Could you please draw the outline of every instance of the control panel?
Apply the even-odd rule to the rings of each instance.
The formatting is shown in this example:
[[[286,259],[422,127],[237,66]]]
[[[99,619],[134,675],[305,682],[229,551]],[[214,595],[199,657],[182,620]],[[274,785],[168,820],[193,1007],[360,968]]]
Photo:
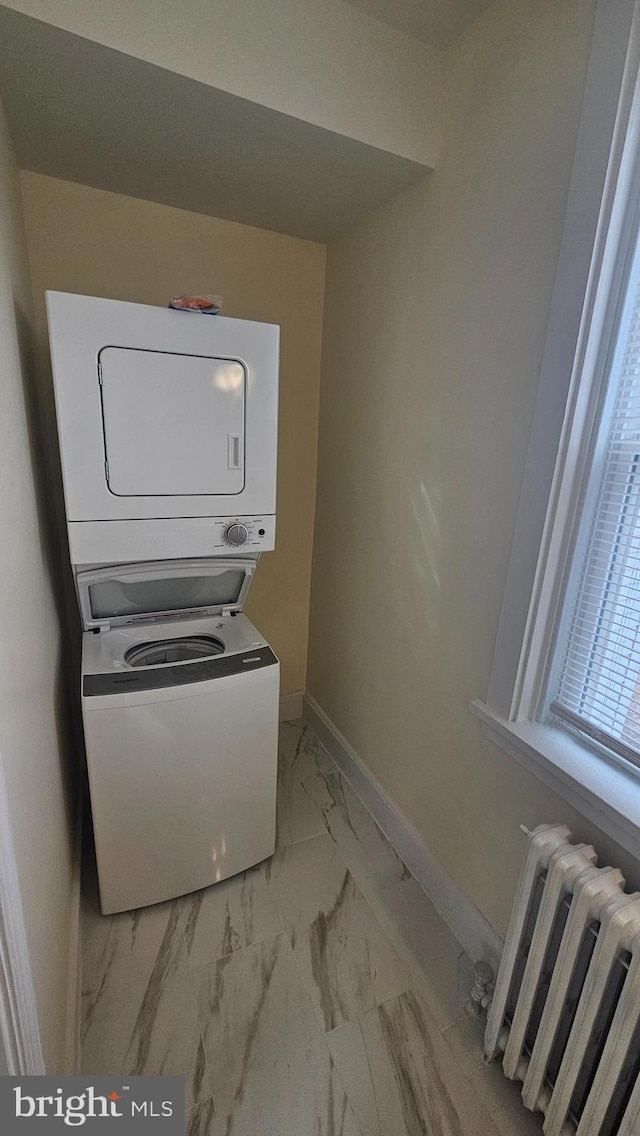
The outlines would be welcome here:
[[[273,550],[275,542],[275,517],[269,516],[242,516],[226,518],[216,518],[213,522],[213,550],[218,551],[243,551],[252,552]]]

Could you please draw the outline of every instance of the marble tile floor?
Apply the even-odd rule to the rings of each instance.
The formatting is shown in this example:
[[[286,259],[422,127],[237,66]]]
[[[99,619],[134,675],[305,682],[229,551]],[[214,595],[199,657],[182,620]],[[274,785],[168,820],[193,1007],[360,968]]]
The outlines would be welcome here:
[[[278,788],[278,848],[273,858],[240,876],[166,904],[110,917],[100,915],[94,873],[89,864],[83,888],[82,1060],[85,1073],[165,1073],[185,1076],[188,1136],[541,1136],[541,1121],[522,1107],[518,1087],[481,1060],[481,1031],[463,1013],[471,979],[471,965],[443,921],[308,726],[298,722],[281,725]]]

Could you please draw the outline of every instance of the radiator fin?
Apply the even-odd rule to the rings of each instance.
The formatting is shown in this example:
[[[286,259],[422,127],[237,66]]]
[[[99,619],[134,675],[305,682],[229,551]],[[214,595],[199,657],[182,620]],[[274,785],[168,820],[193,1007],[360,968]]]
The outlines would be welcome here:
[[[620,1131],[621,1123],[629,1104],[633,1090],[640,1074],[640,1021],[639,1021],[629,1048],[624,1066],[609,1103],[602,1127],[603,1136],[613,1136]],[[640,1118],[638,1118],[638,1130],[640,1130]]]
[[[542,982],[544,961],[552,941],[562,902],[581,872],[596,860],[595,849],[583,845],[574,846],[565,842],[554,851],[550,858],[546,882],[537,922],[530,948],[517,1006],[510,1031],[503,1061],[504,1070],[508,1077],[523,1079],[526,1069],[526,1056],[524,1052],[524,1041],[537,993]]]
[[[640,894],[626,894],[620,870],[598,867],[595,850],[590,845],[574,844],[566,826],[541,826],[528,836],[528,847],[485,1033],[485,1051],[488,1061],[501,1055],[506,1076],[523,1081],[523,1101],[527,1108],[544,1112],[544,1136],[640,1136]]]
[[[640,1130],[640,1075],[638,1075],[634,1085],[631,1087],[630,1098],[615,1136],[636,1136]],[[640,1049],[638,1055],[640,1058]]]

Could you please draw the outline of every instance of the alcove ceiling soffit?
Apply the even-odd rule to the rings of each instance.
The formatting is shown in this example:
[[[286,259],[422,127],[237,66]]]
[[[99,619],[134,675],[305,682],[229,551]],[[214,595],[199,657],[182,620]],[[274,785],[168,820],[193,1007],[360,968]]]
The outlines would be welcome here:
[[[424,42],[436,45],[445,45],[454,41],[489,7],[493,0],[346,0],[353,6],[386,24]]]
[[[324,242],[428,173],[426,166],[265,107],[104,46],[0,5],[0,88],[19,165],[28,170],[143,199],[309,239]]]

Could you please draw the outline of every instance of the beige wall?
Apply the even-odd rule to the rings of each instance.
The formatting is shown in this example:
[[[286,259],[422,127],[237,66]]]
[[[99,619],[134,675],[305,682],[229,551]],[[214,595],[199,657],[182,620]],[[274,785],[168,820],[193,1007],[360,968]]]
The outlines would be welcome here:
[[[39,456],[33,383],[33,310],[21,213],[19,179],[4,118],[0,107],[0,377],[2,404],[0,419],[0,705],[0,755],[6,779],[18,872],[46,1066],[49,1073],[64,1071],[65,1038],[72,915],[72,807],[67,797],[65,683],[62,675],[58,588],[52,585],[50,525]]]
[[[520,826],[567,818],[579,834],[594,831],[559,799],[484,739],[467,705],[486,692],[561,235],[595,6],[593,0],[499,0],[450,52],[442,158],[433,174],[328,247],[317,508],[310,634],[309,689],[424,837],[439,860],[500,933],[505,932],[522,853]],[[638,873],[622,853],[598,835],[601,852]]]
[[[170,0],[68,0],[12,0],[5,5],[91,40],[300,119],[428,165],[435,162],[439,133],[441,52],[386,25],[340,0],[279,0],[276,4],[258,0],[191,0],[187,8]]]
[[[282,663],[282,694],[305,688],[311,557],[315,487],[320,359],[325,261],[325,246],[25,172],[22,181],[27,232],[36,306],[36,321],[41,345],[46,345],[44,290],[57,289],[165,306],[171,293],[208,292],[223,294],[225,315],[278,323],[281,327],[280,419],[278,485],[278,526],[276,551],[262,557],[246,610],[273,646]]]

